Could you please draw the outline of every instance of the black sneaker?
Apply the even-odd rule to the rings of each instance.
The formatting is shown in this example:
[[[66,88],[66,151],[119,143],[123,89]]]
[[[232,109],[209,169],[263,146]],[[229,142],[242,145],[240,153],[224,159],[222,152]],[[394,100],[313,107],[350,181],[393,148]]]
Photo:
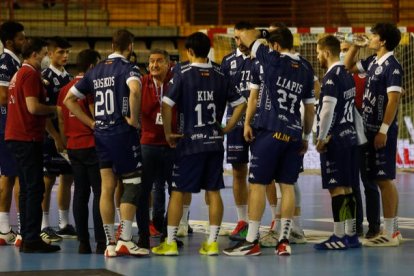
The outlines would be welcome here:
[[[380,234],[380,228],[378,227],[369,227],[369,228],[366,234],[365,233],[365,238],[368,239],[372,239],[376,237]]]
[[[76,231],[72,225],[68,224],[65,227],[57,231],[56,234],[62,237],[62,238],[69,239],[75,239],[77,238],[77,234]]]
[[[106,247],[106,242],[97,242],[96,249],[95,253],[98,254],[104,255],[103,254],[105,253]]]
[[[137,243],[138,247],[143,248],[150,249],[150,240],[149,236],[145,235],[139,235],[138,241]]]
[[[241,241],[239,242],[234,246],[223,250],[223,253],[230,256],[235,256],[256,255],[260,255],[261,253],[260,246],[257,239],[253,242],[248,242],[246,239],[245,241]]]
[[[78,249],[78,253],[81,254],[91,254],[92,252],[91,247],[89,241],[84,241],[86,242],[80,241]]]
[[[52,253],[60,250],[61,249],[60,246],[56,245],[53,245],[46,243],[42,240],[37,240],[39,241],[30,242],[26,241],[23,243],[22,250],[23,253]]]
[[[55,231],[55,230],[50,227],[47,227],[43,228],[40,234],[40,236],[44,242],[48,243],[55,242],[60,242],[62,239],[62,237],[58,236]]]

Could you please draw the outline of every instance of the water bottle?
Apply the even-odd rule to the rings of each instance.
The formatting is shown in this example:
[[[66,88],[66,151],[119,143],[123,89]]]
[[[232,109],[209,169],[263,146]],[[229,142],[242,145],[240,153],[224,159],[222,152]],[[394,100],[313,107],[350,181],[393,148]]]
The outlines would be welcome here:
[[[363,47],[368,45],[369,41],[369,39],[364,35],[355,35],[351,33],[350,33],[337,32],[333,35],[337,38],[342,42],[346,42],[359,46]]]

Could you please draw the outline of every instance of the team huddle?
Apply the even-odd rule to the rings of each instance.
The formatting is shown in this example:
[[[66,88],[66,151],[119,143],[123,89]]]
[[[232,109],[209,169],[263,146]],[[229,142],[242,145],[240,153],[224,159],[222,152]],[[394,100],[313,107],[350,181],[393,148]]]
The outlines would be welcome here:
[[[237,225],[228,238],[234,242],[222,252],[231,256],[260,255],[262,247],[273,247],[278,256],[292,255],[291,244],[307,242],[300,222],[301,196],[297,183],[316,116],[316,149],[320,153],[322,188],[329,190],[332,205],[333,233],[328,239],[314,245],[315,250],[339,250],[361,247],[363,211],[359,186],[360,175],[365,188],[369,228],[364,245],[372,247],[398,246],[403,239],[397,225],[398,195],[394,181],[396,176],[397,112],[402,89],[403,69],[392,53],[402,36],[394,24],[378,23],[373,27],[369,39],[360,35],[365,44],[353,44],[328,34],[317,41],[317,61],[326,72],[320,82],[308,61],[294,51],[292,32],[283,24],[272,24],[268,30],[258,30],[247,22],[239,22],[235,27],[236,50],[223,58],[220,66],[209,59],[210,39],[204,33],[196,32],[186,38],[185,47],[189,61],[171,66],[168,53],[162,49],[152,50],[149,57],[149,74],[142,76],[138,66],[129,60],[133,49],[134,35],[126,30],[118,30],[112,37],[112,54],[102,61],[95,50],[83,50],[77,57],[78,75],[73,79],[65,70],[70,44],[63,38],[55,37],[47,41],[36,38],[25,39],[23,25],[9,20],[0,26],[0,36],[5,49],[0,58],[0,97],[2,109],[0,156],[1,180],[0,229],[0,245],[17,244],[22,252],[55,252],[61,248],[51,243],[66,237],[78,237],[80,253],[92,253],[88,228],[88,204],[91,188],[93,192],[93,216],[96,246],[95,252],[110,257],[125,255],[178,255],[182,243],[176,236],[185,236],[189,230],[188,211],[192,194],[205,190],[205,199],[209,211],[208,236],[199,249],[199,254],[212,256],[220,254],[218,239],[221,228],[224,206],[220,192],[224,187],[223,166],[225,149],[223,141],[226,134],[226,161],[232,165],[234,198],[237,209]],[[49,225],[47,219],[51,188],[59,175],[59,230],[55,232]],[[9,225],[9,213],[13,186],[20,187],[18,194],[19,226],[16,234]],[[260,234],[259,229],[266,204],[266,196],[272,211],[272,223],[268,233]],[[75,185],[73,204],[75,227],[69,224],[68,214],[72,181]],[[375,54],[357,62],[356,57],[361,47],[372,49]],[[151,249],[149,239],[154,232],[161,233],[161,243]],[[137,242],[132,239],[132,223],[136,215],[140,236]],[[41,62],[50,51],[51,65],[41,72]],[[115,230],[115,209],[119,204],[120,226]],[[170,195],[167,210],[163,196],[166,183]],[[382,199],[384,227],[380,229],[380,194]],[[364,74],[363,84],[359,85],[358,74]],[[226,115],[226,125],[220,125]],[[152,188],[153,211],[150,202]]]

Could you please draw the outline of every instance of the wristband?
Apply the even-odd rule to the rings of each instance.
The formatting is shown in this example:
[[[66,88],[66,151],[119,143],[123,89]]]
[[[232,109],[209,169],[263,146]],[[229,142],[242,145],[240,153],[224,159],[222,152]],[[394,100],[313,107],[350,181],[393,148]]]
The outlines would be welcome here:
[[[259,29],[260,33],[260,38],[268,39],[269,37],[270,32],[268,30],[264,29]]]
[[[312,133],[307,134],[303,133],[302,138],[302,140],[309,141],[311,134]]]
[[[385,134],[386,135],[388,131],[389,127],[389,125],[384,123],[383,122],[380,128],[379,133]]]

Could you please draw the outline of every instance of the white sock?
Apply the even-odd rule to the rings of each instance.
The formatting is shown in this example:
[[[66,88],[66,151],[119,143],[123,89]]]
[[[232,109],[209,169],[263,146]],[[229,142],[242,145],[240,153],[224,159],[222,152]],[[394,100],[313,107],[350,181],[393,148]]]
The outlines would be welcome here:
[[[115,243],[115,235],[114,224],[103,224],[103,226],[106,238],[106,244],[109,245],[111,243]]]
[[[279,241],[283,240],[284,239],[289,239],[290,233],[291,233],[292,225],[292,219],[286,218],[281,218],[281,228],[280,232]]]
[[[183,205],[183,214],[181,218],[180,223],[182,225],[188,225],[188,221],[189,207],[191,206],[187,205]]]
[[[167,225],[167,235],[168,233],[167,239],[167,243],[170,244],[174,241],[176,241],[176,237],[178,229],[178,226],[173,226]]]
[[[122,220],[121,223],[121,233],[120,238],[125,241],[130,241],[132,238],[132,221],[126,220]]]
[[[302,230],[301,221],[301,217],[299,216],[294,216],[293,219],[293,225],[292,227],[293,231],[300,233]]]
[[[9,212],[0,212],[0,232],[4,234],[10,232],[9,214]]]
[[[257,221],[249,220],[249,225],[248,232],[246,237],[246,241],[250,242],[254,242],[259,237],[259,233],[260,221]]]
[[[21,231],[21,227],[20,216],[20,212],[17,212],[16,216],[17,214],[17,233],[19,233],[20,235]]]
[[[277,212],[277,205],[270,205],[271,212],[272,216],[272,220],[274,220],[276,218]]]
[[[247,222],[248,221],[247,216],[248,218],[247,211],[247,205],[237,205],[237,211],[238,221],[243,221]]]
[[[387,235],[387,237],[392,237],[392,236],[395,231],[395,222],[396,218],[395,217],[393,218],[384,218],[384,227],[385,233],[383,233]]]
[[[43,229],[49,227],[49,212],[43,212],[42,217],[42,222],[41,229]]]
[[[151,222],[153,219],[153,209],[151,206],[149,209],[149,218]]]
[[[345,233],[345,221],[341,221],[343,222],[334,222],[334,232],[335,236],[339,237],[340,238],[344,237]]]
[[[69,223],[69,210],[59,210],[59,228],[62,229],[68,225]]]
[[[345,222],[345,234],[349,236],[354,236],[356,233],[356,220],[355,218],[353,219],[347,219]]]
[[[121,222],[122,218],[121,220],[120,208],[118,208],[120,207],[116,208],[116,215],[117,213],[118,222]]]
[[[281,218],[279,217],[275,219],[274,228],[275,231],[279,233],[281,232]]]
[[[216,242],[217,240],[220,229],[220,226],[214,225],[210,225],[209,228],[210,232],[209,230],[209,237],[207,243],[209,244],[213,242]]]

